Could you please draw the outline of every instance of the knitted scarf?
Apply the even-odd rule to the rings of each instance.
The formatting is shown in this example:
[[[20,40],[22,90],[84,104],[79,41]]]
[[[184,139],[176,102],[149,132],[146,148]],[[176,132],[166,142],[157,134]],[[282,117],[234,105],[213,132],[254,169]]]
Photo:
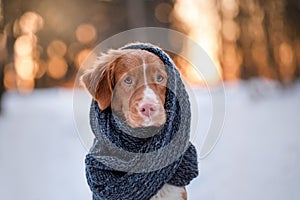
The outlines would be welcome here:
[[[100,110],[95,100],[93,100],[90,109],[90,124],[95,137],[94,143],[85,159],[87,180],[93,195],[93,200],[145,200],[149,199],[157,193],[166,183],[178,186],[184,186],[189,184],[191,180],[198,175],[197,158],[196,148],[189,141],[190,124],[191,116],[189,98],[181,79],[180,75],[171,59],[159,48],[150,44],[138,43],[134,43],[121,48],[124,49],[139,49],[146,50],[155,54],[162,60],[166,68],[168,76],[165,106],[166,120],[165,124],[159,127],[132,128],[128,126],[123,118],[114,114],[110,107],[104,110]]]

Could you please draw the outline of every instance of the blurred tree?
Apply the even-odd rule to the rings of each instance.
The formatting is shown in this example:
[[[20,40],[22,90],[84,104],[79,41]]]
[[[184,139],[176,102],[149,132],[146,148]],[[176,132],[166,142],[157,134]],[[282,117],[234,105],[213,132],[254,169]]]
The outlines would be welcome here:
[[[3,54],[4,53],[0,43],[0,112],[1,112],[2,106],[1,99],[2,101],[2,96],[5,90],[4,85],[4,67],[5,63],[3,58],[1,58]],[[2,34],[4,38],[4,13],[3,4],[3,0],[0,0],[0,41],[1,43],[1,36]]]
[[[181,0],[175,0],[175,15],[173,23],[177,29],[189,35],[202,45],[212,44],[217,46],[218,59],[216,63],[220,62],[221,71],[224,80],[247,79],[254,77],[261,77],[278,80],[284,84],[291,83],[300,76],[300,7],[299,0],[230,0],[200,1],[194,0],[189,1]],[[214,55],[213,49],[207,48],[208,54]],[[216,32],[210,31],[212,29]]]
[[[299,73],[297,73],[300,64],[297,60],[297,46],[299,42],[299,5],[298,1],[292,0],[279,0],[275,1],[271,0],[240,0],[240,11],[237,20],[239,23],[241,31],[240,37],[237,43],[242,49],[244,61],[241,67],[241,78],[247,79],[254,76],[259,76],[278,80],[284,83],[288,83],[299,77]]]

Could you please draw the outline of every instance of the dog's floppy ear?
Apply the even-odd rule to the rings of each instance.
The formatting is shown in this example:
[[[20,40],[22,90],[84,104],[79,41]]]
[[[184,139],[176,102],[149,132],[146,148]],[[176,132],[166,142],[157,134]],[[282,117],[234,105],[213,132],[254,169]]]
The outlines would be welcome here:
[[[81,82],[85,87],[88,91],[98,103],[100,109],[103,110],[110,106],[113,92],[114,82],[113,72],[118,58],[121,56],[121,50],[111,50],[106,54],[102,54],[96,62],[93,68],[90,69],[85,72],[81,77]]]

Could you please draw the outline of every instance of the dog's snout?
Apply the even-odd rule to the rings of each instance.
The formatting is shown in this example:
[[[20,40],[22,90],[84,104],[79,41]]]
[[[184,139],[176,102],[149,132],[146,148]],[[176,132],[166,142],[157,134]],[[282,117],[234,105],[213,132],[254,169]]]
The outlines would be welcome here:
[[[157,112],[157,106],[155,104],[151,103],[145,103],[141,105],[139,109],[141,114],[143,114],[145,116],[149,117],[153,115]]]

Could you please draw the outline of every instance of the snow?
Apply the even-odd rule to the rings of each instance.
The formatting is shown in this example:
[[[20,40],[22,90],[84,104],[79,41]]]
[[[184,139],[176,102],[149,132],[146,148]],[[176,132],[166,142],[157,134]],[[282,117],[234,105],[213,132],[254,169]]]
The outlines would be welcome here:
[[[199,165],[201,173],[188,187],[188,195],[190,200],[248,200],[259,199],[265,200],[300,199],[300,122],[299,118],[300,108],[300,82],[288,88],[283,88],[277,83],[264,80],[252,80],[252,81],[226,84],[226,116],[221,138],[215,148],[208,156],[201,160]],[[56,88],[56,89],[35,90],[32,94],[23,96],[15,92],[7,92],[3,99],[3,112],[0,116],[0,199],[11,200],[21,199],[26,200],[74,200],[91,199],[91,194],[85,180],[84,169],[84,157],[87,149],[81,143],[76,130],[73,119],[72,90]],[[206,89],[193,89],[198,104],[197,115],[199,119],[198,134],[192,138],[198,149],[202,143],[203,135],[209,126],[212,107],[209,94]]]

